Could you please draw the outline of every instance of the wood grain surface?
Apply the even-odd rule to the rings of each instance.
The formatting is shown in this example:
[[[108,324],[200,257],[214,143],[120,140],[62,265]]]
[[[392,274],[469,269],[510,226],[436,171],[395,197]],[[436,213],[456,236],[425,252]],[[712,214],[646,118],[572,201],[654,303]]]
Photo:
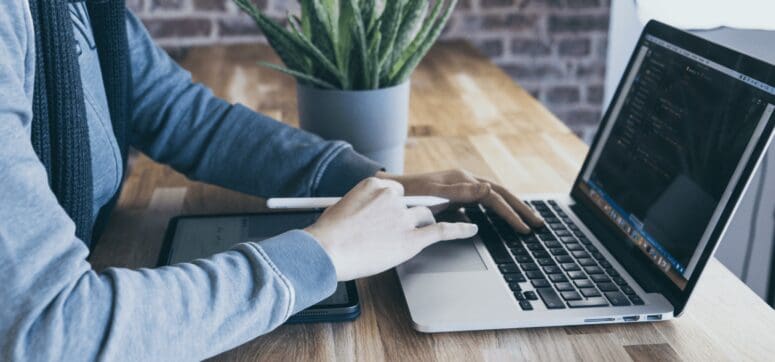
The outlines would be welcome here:
[[[466,360],[547,360],[663,361],[684,360],[767,360],[775,357],[775,312],[715,259],[711,261],[683,318],[661,323],[432,334],[414,332],[395,272],[391,271],[357,282],[362,300],[362,316],[353,323],[284,326],[245,345],[218,356],[214,360],[342,360]],[[445,43],[437,45],[412,78],[410,137],[407,147],[406,172],[415,172],[463,168],[497,181],[519,193],[568,191],[588,148],[564,125],[504,73],[464,43]],[[115,216],[91,260],[97,270],[112,266],[137,268],[155,265],[168,219],[179,214],[263,211],[263,200],[192,181],[172,170],[141,156],[134,159]],[[294,80],[256,66],[257,60],[278,61],[270,49],[263,46],[220,46],[192,49],[184,57],[181,64],[219,96],[237,102],[293,125],[297,124]]]

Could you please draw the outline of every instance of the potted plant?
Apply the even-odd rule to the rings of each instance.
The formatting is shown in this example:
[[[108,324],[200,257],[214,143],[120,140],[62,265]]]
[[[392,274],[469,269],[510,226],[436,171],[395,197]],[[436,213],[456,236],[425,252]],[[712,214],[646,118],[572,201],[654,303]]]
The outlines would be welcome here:
[[[286,73],[296,78],[299,116],[301,128],[317,134],[326,139],[340,139],[351,143],[356,150],[382,164],[389,172],[403,172],[404,146],[407,140],[410,85],[410,75],[438,38],[458,1],[456,0],[300,0],[301,13],[299,17],[289,13],[285,27],[272,20],[249,0],[234,0],[239,7],[253,18],[285,66],[260,62],[264,66]]]

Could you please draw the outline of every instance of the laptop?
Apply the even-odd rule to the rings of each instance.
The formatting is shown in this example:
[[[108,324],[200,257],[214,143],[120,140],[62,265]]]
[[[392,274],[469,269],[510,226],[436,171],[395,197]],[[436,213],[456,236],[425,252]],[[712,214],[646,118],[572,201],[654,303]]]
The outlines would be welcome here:
[[[396,269],[415,329],[424,332],[436,332],[658,321],[681,316],[703,271],[725,231],[772,137],[775,117],[775,67],[653,20],[645,27],[576,181],[568,195],[523,195],[523,199],[546,219],[546,226],[528,235],[519,235],[500,217],[478,204],[455,211],[447,218],[473,222],[479,226],[479,234],[470,239],[438,243]]]

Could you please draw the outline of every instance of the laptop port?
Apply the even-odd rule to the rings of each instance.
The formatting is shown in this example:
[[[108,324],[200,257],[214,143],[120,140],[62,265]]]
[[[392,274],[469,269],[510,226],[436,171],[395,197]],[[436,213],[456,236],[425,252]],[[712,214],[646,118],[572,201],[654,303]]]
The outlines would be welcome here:
[[[640,318],[640,316],[627,316],[623,317],[623,319],[625,322],[634,322],[639,320]]]
[[[662,320],[662,315],[648,315],[647,318],[648,321],[657,321]]]

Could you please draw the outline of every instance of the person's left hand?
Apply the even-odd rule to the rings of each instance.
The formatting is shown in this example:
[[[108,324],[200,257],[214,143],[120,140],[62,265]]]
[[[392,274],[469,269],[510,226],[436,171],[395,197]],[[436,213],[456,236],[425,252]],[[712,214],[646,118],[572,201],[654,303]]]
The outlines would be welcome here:
[[[531,228],[539,228],[543,226],[543,220],[524,203],[505,188],[497,184],[481,178],[476,177],[463,170],[452,170],[448,171],[409,175],[394,175],[383,172],[379,172],[375,177],[396,181],[403,185],[406,195],[422,195],[442,197],[450,200],[450,204],[461,204],[480,203],[494,211],[511,225],[517,231],[524,234],[531,233]]]

